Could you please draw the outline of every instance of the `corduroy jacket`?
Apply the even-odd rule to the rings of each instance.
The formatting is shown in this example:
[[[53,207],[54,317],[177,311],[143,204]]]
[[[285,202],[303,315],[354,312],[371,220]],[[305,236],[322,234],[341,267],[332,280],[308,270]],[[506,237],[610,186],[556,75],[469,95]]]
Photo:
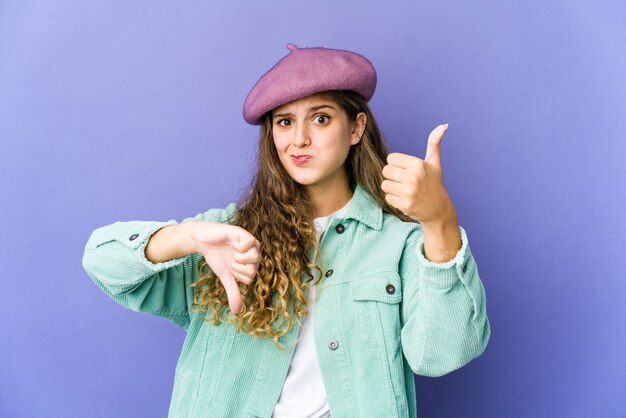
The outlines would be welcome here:
[[[314,332],[315,346],[332,417],[416,417],[416,395],[413,374],[435,377],[444,375],[463,366],[483,353],[490,337],[490,327],[486,311],[485,291],[469,246],[466,232],[461,226],[462,246],[453,259],[444,263],[435,263],[425,259],[423,251],[423,229],[419,223],[404,222],[382,210],[369,193],[357,184],[346,216],[332,220],[321,239],[321,254],[325,264],[324,280],[317,286]],[[147,260],[144,251],[149,239],[158,229],[178,222],[173,219],[165,222],[149,221],[118,222],[95,229],[87,241],[82,262],[87,273],[104,293],[126,308],[163,317],[186,330],[186,337],[177,363],[169,417],[270,417],[278,400],[288,371],[299,329],[295,321],[291,332],[280,338],[281,345],[292,347],[286,352],[278,351],[273,341],[237,332],[235,327],[227,324],[215,326],[202,319],[206,313],[192,312],[193,290],[189,285],[198,279],[197,263],[202,255],[194,254],[156,264]],[[224,208],[211,209],[181,222],[194,220],[230,223],[237,208],[236,202]]]

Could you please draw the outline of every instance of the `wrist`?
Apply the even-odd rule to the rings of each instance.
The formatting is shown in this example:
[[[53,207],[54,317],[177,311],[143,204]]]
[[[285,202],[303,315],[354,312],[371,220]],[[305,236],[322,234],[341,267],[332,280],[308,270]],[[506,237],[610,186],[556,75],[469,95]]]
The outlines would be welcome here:
[[[196,225],[198,221],[188,221],[177,225],[178,229],[173,232],[174,237],[173,238],[178,244],[184,254],[187,255],[193,254],[198,252],[195,239],[194,240],[193,229]]]
[[[449,212],[433,220],[425,222],[419,221],[425,231],[427,230],[436,233],[442,233],[448,230],[458,228],[459,224],[456,212],[453,207]]]
[[[462,246],[460,228],[456,216],[451,216],[421,225],[424,232],[424,257],[429,261],[440,263],[449,261],[453,258]]]

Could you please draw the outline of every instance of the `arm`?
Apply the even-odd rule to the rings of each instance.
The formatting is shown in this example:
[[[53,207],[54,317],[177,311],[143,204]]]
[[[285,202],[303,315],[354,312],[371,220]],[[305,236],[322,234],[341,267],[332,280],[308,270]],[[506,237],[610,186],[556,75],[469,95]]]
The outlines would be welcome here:
[[[153,264],[162,263],[175,259],[185,257],[196,252],[192,244],[191,232],[190,228],[196,220],[189,220],[179,224],[168,225],[157,230],[151,237],[147,243],[144,252],[146,260]]]
[[[190,321],[189,313],[193,302],[193,289],[188,287],[200,277],[196,265],[202,255],[193,253],[189,241],[188,228],[192,221],[228,222],[236,210],[234,203],[223,209],[213,209],[184,220],[179,225],[174,219],[166,222],[146,221],[117,222],[98,228],[93,231],[86,244],[82,261],[84,269],[99,288],[120,305],[132,310],[161,316],[186,329]]]
[[[441,263],[429,261],[424,255],[424,232],[421,225],[416,225],[406,242],[400,265],[400,273],[403,282],[402,319],[401,337],[403,352],[414,374],[433,377],[442,376],[463,366],[483,353],[490,337],[490,326],[486,312],[486,300],[484,287],[479,277],[476,263],[469,247],[465,230],[459,226],[461,237],[461,248],[451,260]]]

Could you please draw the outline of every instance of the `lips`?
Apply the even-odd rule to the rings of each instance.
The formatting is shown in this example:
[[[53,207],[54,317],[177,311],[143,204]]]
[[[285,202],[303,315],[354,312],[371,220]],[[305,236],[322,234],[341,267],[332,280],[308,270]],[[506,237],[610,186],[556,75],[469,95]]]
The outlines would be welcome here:
[[[313,157],[309,155],[291,155],[292,160],[296,163],[298,164],[302,164],[307,162],[308,161]]]

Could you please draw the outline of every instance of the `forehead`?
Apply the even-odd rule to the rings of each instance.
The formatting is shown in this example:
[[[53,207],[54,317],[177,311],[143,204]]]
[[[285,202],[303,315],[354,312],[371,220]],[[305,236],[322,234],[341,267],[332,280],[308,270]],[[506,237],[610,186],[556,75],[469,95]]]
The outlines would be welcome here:
[[[317,93],[312,95],[297,99],[279,106],[272,110],[274,114],[281,113],[292,112],[300,108],[304,108],[304,110],[308,110],[311,107],[316,107],[322,105],[328,105],[332,106],[337,109],[338,105],[336,101],[331,98],[323,93]]]

